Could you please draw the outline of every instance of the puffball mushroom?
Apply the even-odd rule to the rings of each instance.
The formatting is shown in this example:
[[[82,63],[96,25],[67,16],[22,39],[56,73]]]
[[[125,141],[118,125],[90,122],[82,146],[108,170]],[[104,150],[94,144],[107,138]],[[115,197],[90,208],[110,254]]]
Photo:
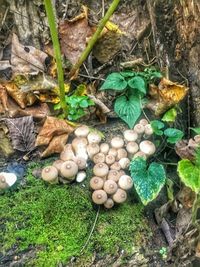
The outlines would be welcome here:
[[[124,145],[124,140],[120,137],[115,137],[111,139],[111,144],[112,148],[118,149],[123,147]]]
[[[118,182],[118,184],[121,189],[128,190],[131,188],[132,188],[133,184],[133,182],[130,176],[126,175],[122,175],[124,176],[121,176]]]
[[[145,126],[144,133],[144,137],[147,138],[153,134],[153,129],[151,125],[152,124],[148,124],[146,125]]]
[[[75,152],[75,154],[77,157],[81,157],[86,159],[87,161],[88,157],[87,151],[86,147],[87,149],[87,143],[88,145],[87,139],[83,137],[75,137],[77,138],[73,139],[72,143],[72,147]]]
[[[86,178],[86,172],[84,171],[80,171],[79,173],[78,171],[76,178],[76,182],[80,183],[83,182]]]
[[[92,199],[95,204],[100,204],[98,205],[103,204],[108,200],[106,199],[108,198],[106,192],[103,190],[95,190],[92,195]]]
[[[99,133],[95,132],[90,132],[87,137],[89,145],[90,144],[95,143],[99,144],[101,141],[101,137]]]
[[[105,161],[105,155],[102,153],[96,153],[98,154],[94,155],[92,159],[95,164],[100,163],[106,162]]]
[[[104,163],[99,163],[95,165],[94,164],[93,171],[94,175],[99,177],[103,177],[107,175],[109,170],[108,166]]]
[[[78,169],[81,170],[85,169],[87,165],[87,162],[85,158],[80,157],[76,157],[74,160],[74,162],[78,165]]]
[[[110,198],[109,197],[105,203],[104,202],[104,207],[108,209],[112,208],[114,205],[114,201]]]
[[[139,147],[137,143],[135,142],[128,142],[126,146],[126,149],[130,156],[131,158],[139,149]]]
[[[98,154],[100,149],[98,144],[94,143],[87,145],[87,152],[90,159],[92,159],[95,154],[96,156],[97,152]]]
[[[122,158],[126,158],[128,154],[127,155],[127,151],[123,148],[121,148],[117,150],[117,153],[116,160],[120,160]]]
[[[127,158],[121,158],[119,161],[120,167],[123,169],[127,169],[128,168],[130,164],[130,160]]]
[[[123,136],[124,134],[124,138],[126,142],[136,141],[138,139],[138,135],[136,131],[132,130],[126,130],[125,132],[124,130]]]
[[[141,119],[139,122],[139,124],[143,125],[144,126],[150,123],[145,119]]]
[[[118,203],[122,203],[125,202],[126,198],[127,200],[127,195],[126,191],[123,191],[125,190],[119,188],[119,190],[118,188],[116,192],[112,197],[114,201],[114,202]]]
[[[58,171],[56,167],[52,166],[46,166],[46,167],[42,169],[42,171],[41,176],[43,180],[52,184],[54,184],[58,182]]]
[[[57,171],[58,169],[58,174],[61,175],[60,171],[62,163],[65,161],[61,160],[57,159],[59,160],[54,161],[52,165],[52,166],[56,167]]]
[[[138,137],[142,136],[144,132],[144,126],[141,124],[136,124],[134,127],[135,132],[138,134]]]
[[[104,191],[108,194],[113,194],[117,191],[118,187],[116,182],[112,180],[106,180],[103,187]]]
[[[78,137],[87,137],[90,131],[89,127],[85,125],[83,125],[79,127],[74,131],[75,136]]]
[[[110,148],[108,152],[108,155],[113,155],[115,158],[117,155],[117,149],[113,148]]]
[[[148,156],[150,156],[155,153],[156,149],[155,145],[150,141],[148,140],[144,140],[146,141],[142,141],[139,146],[140,147],[140,151],[141,151],[147,155]]]
[[[114,163],[115,161],[115,157],[112,155],[107,155],[105,158],[105,160],[106,164],[110,165]]]
[[[0,190],[4,190],[12,186],[13,185],[14,185],[17,180],[17,176],[13,173],[11,173],[1,172],[0,175]]]
[[[75,176],[78,172],[78,166],[75,162],[71,161],[68,161],[64,162],[61,166],[61,174],[63,178],[67,178],[66,179],[71,181],[74,180]]]
[[[118,163],[120,162],[114,162],[110,167],[111,170],[118,170],[118,172],[121,168],[120,164]]]
[[[95,176],[93,177],[92,177],[90,181],[90,185],[91,189],[95,190],[102,189],[104,184],[104,180],[102,178]]]
[[[141,151],[137,151],[139,152],[135,153],[133,157],[134,159],[138,157],[144,157],[142,158],[147,159],[147,157],[145,153]]]
[[[112,181],[118,182],[119,179],[121,175],[120,171],[114,170],[110,170],[108,173],[107,179],[110,180],[114,180]]]
[[[66,144],[64,148],[60,155],[60,159],[64,161],[70,160],[74,160],[75,156],[74,151],[73,153],[72,145],[70,144]]]
[[[107,143],[104,143],[100,144],[100,152],[106,155],[107,155],[109,150],[109,145]]]

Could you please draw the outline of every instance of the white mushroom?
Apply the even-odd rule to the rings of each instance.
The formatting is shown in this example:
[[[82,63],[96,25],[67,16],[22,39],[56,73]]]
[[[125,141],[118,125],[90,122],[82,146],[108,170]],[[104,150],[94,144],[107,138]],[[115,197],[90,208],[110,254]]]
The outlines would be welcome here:
[[[124,138],[126,142],[136,141],[138,139],[138,135],[136,131],[132,130],[127,130],[125,131],[124,132]]]
[[[64,162],[61,166],[60,172],[61,172],[62,177],[67,179],[68,180],[72,181],[74,180],[76,175],[78,172],[78,166],[75,162],[71,161],[68,161]]]
[[[100,146],[100,152],[106,155],[108,154],[109,149],[109,145],[106,143],[102,143]]]
[[[143,135],[144,131],[144,126],[141,124],[136,124],[134,127],[134,129],[138,135],[138,137],[141,137]]]
[[[135,142],[129,142],[128,144],[127,142],[126,149],[128,153],[129,158],[131,159],[135,153],[139,150],[139,147],[137,143]]]
[[[153,133],[153,129],[151,125],[152,124],[147,124],[146,126],[145,124],[144,137],[145,138],[146,138],[150,137]]]
[[[156,149],[155,145],[150,141],[148,140],[144,140],[146,141],[142,141],[139,146],[141,151],[144,153],[148,156],[150,156],[155,153]]]
[[[88,143],[86,138],[82,137],[75,137],[77,138],[73,139],[72,143],[72,147],[75,152],[76,157],[80,157],[86,159],[86,160],[88,159],[87,148],[87,143]]]
[[[98,154],[100,149],[98,144],[94,143],[87,145],[87,152],[90,159],[92,159],[95,154],[96,156],[97,152]]]
[[[122,169],[127,169],[128,168],[130,164],[130,160],[127,158],[121,158],[119,161],[119,163]]]
[[[115,137],[111,139],[111,146],[116,149],[122,148],[124,146],[124,142],[122,138],[120,137]]]
[[[135,153],[133,157],[134,159],[138,157],[143,157],[141,158],[147,159],[147,157],[145,153],[141,151],[137,151],[139,152]]]
[[[84,171],[80,171],[79,173],[78,171],[76,178],[76,182],[80,183],[83,182],[86,178],[86,172]]]
[[[45,166],[47,167],[43,168],[41,175],[41,176],[43,180],[52,184],[58,183],[58,171],[56,167],[52,166]]]
[[[149,123],[146,119],[142,119],[139,121],[139,125],[140,124],[144,126],[148,124]]]
[[[88,126],[84,125],[83,125],[79,127],[74,131],[75,136],[78,137],[87,137],[89,133],[90,130]]]
[[[118,182],[118,186],[119,185],[121,189],[128,190],[131,188],[132,188],[133,184],[133,182],[130,176],[126,175],[122,175],[124,176],[121,176]]]
[[[117,155],[117,149],[115,148],[110,148],[108,152],[108,155],[113,155],[115,158]]]
[[[75,155],[71,144],[66,144],[63,150],[60,155],[60,158],[62,161],[73,160],[75,159]]]
[[[122,158],[126,158],[128,154],[126,150],[123,148],[121,148],[117,150],[117,153],[116,160],[120,160]]]
[[[127,198],[127,194],[125,190],[124,192],[124,190],[119,188],[116,192],[112,197],[114,201],[114,202],[119,203],[123,203]]]
[[[99,133],[97,132],[90,132],[87,137],[89,145],[90,144],[95,143],[99,144],[100,143],[102,138],[101,137]]]
[[[99,163],[95,165],[94,164],[93,171],[94,175],[99,177],[103,177],[107,175],[109,170],[108,166],[104,163]]]
[[[95,190],[92,195],[92,199],[95,204],[100,204],[98,205],[103,204],[108,200],[106,199],[108,198],[106,192],[103,190]]]
[[[96,153],[98,154],[94,155],[92,159],[95,164],[100,163],[106,162],[105,161],[105,155],[102,153]]]

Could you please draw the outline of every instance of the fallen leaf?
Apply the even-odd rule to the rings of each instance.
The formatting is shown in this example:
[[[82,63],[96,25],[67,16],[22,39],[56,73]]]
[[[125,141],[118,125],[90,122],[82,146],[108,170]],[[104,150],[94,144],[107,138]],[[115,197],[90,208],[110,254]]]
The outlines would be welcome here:
[[[12,140],[12,144],[14,149],[24,152],[26,152],[31,151],[34,147],[35,141],[34,124],[32,116],[27,116],[25,117],[18,118],[12,119],[5,119],[5,121],[9,129],[9,134]]]
[[[188,142],[188,140],[181,140],[177,142],[175,146],[175,150],[177,154],[180,158],[185,159],[189,159],[187,160],[193,161],[195,157],[195,151],[198,147],[199,145],[194,139],[190,138]]]
[[[196,248],[196,257],[200,258],[200,241],[198,241]]]
[[[39,50],[31,46],[25,46],[20,43],[18,38],[16,34],[13,33],[12,41],[11,56],[11,61],[12,69],[14,73],[36,73],[39,71],[45,72],[45,61],[48,57],[48,55],[42,51]]]
[[[7,131],[8,131],[5,125],[4,124],[0,124],[0,151],[1,153],[4,157],[8,157],[14,153],[14,151],[11,144],[9,139],[7,135]]]
[[[87,12],[88,12],[86,7],[83,7],[83,12],[79,15],[71,20],[64,20],[59,23],[59,31],[61,47],[62,52],[71,63],[74,64],[78,61],[79,57],[86,47],[87,42],[88,38],[90,38],[93,32],[92,28],[90,27],[88,23]]]
[[[195,198],[195,192],[192,191],[189,187],[183,186],[181,190],[178,192],[177,197],[177,198],[179,201],[183,206],[183,207],[187,209],[192,208]]]
[[[150,84],[149,89],[149,94],[151,99],[149,103],[147,105],[148,108],[152,109],[155,113],[156,117],[162,114],[166,111],[180,102],[186,96],[188,89],[188,88],[179,84],[173,82],[164,78],[162,78],[157,86],[154,84]]]
[[[0,114],[2,114],[6,111],[8,111],[8,98],[5,87],[1,85],[0,86]]]
[[[56,136],[64,134],[69,134],[74,130],[65,120],[56,118],[54,117],[47,117],[44,124],[37,137],[35,145],[38,146],[44,145],[48,145],[54,136]]]
[[[68,139],[69,134],[61,134],[63,135],[55,136],[53,137],[48,146],[43,152],[41,156],[42,158],[47,157],[55,153],[61,153],[63,150],[66,143]]]
[[[176,238],[182,234],[185,229],[186,231],[186,229],[191,221],[192,215],[191,209],[189,209],[181,208],[178,213],[177,215],[176,222]]]

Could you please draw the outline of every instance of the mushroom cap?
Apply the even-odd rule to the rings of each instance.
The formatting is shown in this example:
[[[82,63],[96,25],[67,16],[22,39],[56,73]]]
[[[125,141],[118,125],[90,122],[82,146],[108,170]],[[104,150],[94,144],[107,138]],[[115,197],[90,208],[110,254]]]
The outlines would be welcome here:
[[[103,187],[104,191],[108,194],[113,194],[117,191],[118,187],[116,182],[112,180],[106,180]]]
[[[120,170],[118,171],[120,175],[120,178],[121,176],[126,174],[124,170]]]
[[[60,172],[61,166],[64,161],[59,159],[57,160],[55,160],[52,165],[52,166],[56,167],[56,168],[58,171],[59,176],[61,173]]]
[[[87,152],[90,159],[92,159],[94,155],[97,155],[95,154],[99,153],[99,151],[100,149],[98,144],[94,143],[90,144],[88,144],[87,147]]]
[[[114,162],[110,167],[111,170],[118,170],[118,172],[121,168],[120,164],[118,163],[120,162]]]
[[[128,154],[126,150],[127,149],[121,148],[117,150],[117,153],[116,160],[120,160],[122,158],[126,158]]]
[[[126,142],[136,141],[138,139],[138,135],[136,131],[134,130],[127,130],[122,134],[124,134],[124,138]]]
[[[2,172],[0,174],[0,189],[4,189],[12,186],[13,185],[14,185],[17,180],[17,178],[16,174],[12,173]]]
[[[91,189],[95,190],[102,189],[104,184],[104,180],[102,178],[95,176],[93,177],[92,177],[90,181],[90,185]]]
[[[80,183],[84,181],[86,179],[86,175],[87,176],[85,171],[80,171],[79,173],[78,171],[76,178],[76,182]]]
[[[63,177],[69,180],[74,180],[74,176],[78,173],[78,166],[75,162],[71,161],[67,161],[63,163],[61,167],[61,173],[62,177]]]
[[[108,152],[108,155],[113,155],[115,158],[117,155],[117,149],[115,148],[110,148]]]
[[[126,198],[127,200],[127,195],[126,191],[123,191],[125,190],[119,188],[119,190],[118,188],[116,192],[112,197],[114,201],[114,202],[118,203],[122,203],[125,202]]]
[[[135,154],[139,149],[139,147],[137,143],[132,141],[133,142],[128,142],[126,146],[126,148],[127,152],[131,154]]]
[[[92,199],[95,204],[104,204],[107,200],[108,197],[107,196],[106,192],[103,190],[95,190],[92,195]]]
[[[107,155],[105,158],[105,160],[106,164],[110,165],[114,163],[115,161],[115,157],[112,155]]]
[[[111,146],[114,148],[118,149],[123,147],[124,145],[124,140],[120,137],[117,136],[117,137],[112,138],[111,141]]]
[[[144,153],[148,156],[149,156],[155,153],[156,149],[155,145],[150,141],[149,140],[145,140],[141,142],[139,146],[141,151]]]
[[[108,175],[107,179],[112,180],[116,182],[118,182],[118,181],[120,177],[121,176],[120,171],[114,170],[110,170],[108,174]]]
[[[70,160],[74,160],[75,156],[74,151],[73,153],[72,145],[70,144],[66,144],[63,150],[60,155],[60,159],[64,161]]]
[[[119,185],[121,189],[126,190],[130,190],[128,189],[132,188],[133,184],[133,182],[130,176],[126,175],[122,175],[119,180],[118,182],[118,186]]]
[[[87,165],[87,162],[85,158],[81,157],[75,157],[74,162],[78,165],[78,169],[81,170],[85,169]]]
[[[2,190],[9,188],[9,185],[7,184],[5,176],[1,173],[0,176],[0,190],[1,190],[4,189]]]
[[[106,162],[105,161],[105,155],[102,153],[96,153],[98,154],[94,155],[92,159],[95,164],[100,163]]]
[[[141,135],[144,133],[144,126],[141,124],[137,124],[134,126],[134,130],[138,133],[136,134]]]
[[[107,153],[108,155],[109,148],[109,144],[105,143],[101,143],[103,144],[100,144],[100,152],[106,155]]]
[[[139,122],[139,124],[143,125],[144,126],[150,123],[145,119],[141,119]]]
[[[72,140],[72,145],[71,143],[73,150],[74,148],[75,153],[76,152],[78,148],[86,147],[88,143],[87,139],[84,137],[77,137]]]
[[[147,124],[146,123],[144,132],[146,136],[149,136],[153,134],[153,129],[151,125],[152,124]]]
[[[94,175],[99,177],[103,177],[107,175],[109,170],[108,166],[104,163],[99,163],[95,165],[94,164],[93,171]]]
[[[95,132],[90,132],[87,137],[88,141],[89,144],[94,143],[100,144],[98,143],[100,143],[102,138],[101,137],[99,133]]]
[[[128,168],[130,164],[130,160],[127,158],[121,158],[119,161],[119,163],[122,169],[127,169]]]
[[[75,136],[78,137],[87,137],[90,131],[89,127],[85,125],[83,125],[79,127],[74,131]]]
[[[112,208],[114,205],[114,201],[110,198],[109,197],[105,203],[104,202],[104,207],[108,209]]]
[[[58,171],[56,167],[52,166],[46,166],[46,167],[42,169],[42,171],[41,176],[43,180],[50,183],[54,183],[58,182]]]
[[[142,158],[147,159],[147,157],[145,153],[141,151],[137,151],[139,152],[135,153],[133,157],[134,159],[138,157],[144,157]]]

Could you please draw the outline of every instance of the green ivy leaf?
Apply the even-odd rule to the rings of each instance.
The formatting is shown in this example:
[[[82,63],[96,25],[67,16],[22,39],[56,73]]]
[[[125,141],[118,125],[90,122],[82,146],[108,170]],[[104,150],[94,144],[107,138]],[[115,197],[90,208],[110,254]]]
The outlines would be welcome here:
[[[128,84],[131,88],[136,89],[141,92],[145,94],[146,94],[146,84],[144,80],[144,79],[139,76],[136,76],[134,77],[128,81]]]
[[[100,90],[104,90],[109,89],[120,91],[124,90],[127,86],[127,82],[126,81],[122,75],[118,73],[110,73],[112,74],[108,75],[105,81],[101,87]]]
[[[136,96],[131,95],[128,100],[127,97],[123,95],[123,96],[118,97],[115,102],[114,109],[118,116],[127,123],[130,128],[134,128],[132,127],[136,124],[135,123],[141,114],[141,112],[140,101],[139,96],[134,95]]]
[[[174,128],[169,128],[164,131],[164,135],[168,137],[167,139],[168,140],[166,141],[170,143],[173,144],[181,140],[184,135],[182,131]]]
[[[163,131],[160,129],[163,129],[165,127],[164,123],[158,120],[153,120],[152,122],[151,120],[151,124],[150,122],[152,129],[153,127],[153,130],[155,134],[160,136],[163,135]]]
[[[88,105],[88,101],[85,99],[81,100],[81,102],[79,104],[80,107],[82,108],[86,108],[90,105]]]
[[[172,108],[166,112],[162,118],[162,121],[169,122],[174,122],[177,116],[177,112],[175,108]]]
[[[194,192],[199,193],[200,191],[200,169],[199,167],[194,165],[192,162],[187,159],[184,159],[178,162],[178,173],[181,180],[185,185],[191,188]]]
[[[160,164],[154,162],[150,164],[148,168],[147,167],[146,159],[145,161],[143,158],[137,158],[133,160],[132,160],[130,164],[130,170],[132,179],[134,183],[135,188],[143,204],[146,205],[157,197],[162,187],[164,186],[166,177],[165,171],[163,166]]]
[[[194,131],[196,134],[200,135],[200,128],[191,128],[193,127],[189,128]]]
[[[125,72],[120,72],[120,76],[121,75],[126,78],[132,77],[135,76],[136,73],[132,71],[123,71]]]

